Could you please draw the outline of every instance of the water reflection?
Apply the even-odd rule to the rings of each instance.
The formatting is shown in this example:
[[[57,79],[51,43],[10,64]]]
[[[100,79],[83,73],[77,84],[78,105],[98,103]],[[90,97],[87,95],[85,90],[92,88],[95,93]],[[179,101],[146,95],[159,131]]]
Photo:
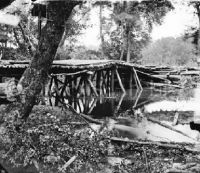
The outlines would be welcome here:
[[[199,102],[200,94],[200,88],[194,88],[196,89],[184,90],[178,90],[172,93],[156,93],[149,90],[145,90],[145,91],[136,95],[138,96],[134,98],[129,98],[127,95],[122,98],[124,99],[121,103],[121,109],[123,109],[123,103],[127,106],[127,102],[132,109],[134,110],[130,118],[128,114],[126,118],[123,118],[113,120],[111,116],[110,121],[115,123],[110,123],[110,129],[115,129],[119,132],[119,136],[124,137],[131,139],[136,139],[134,138],[158,141],[189,142],[198,143],[199,139],[200,113],[200,100]],[[195,121],[194,122],[196,126],[191,128],[191,121]],[[137,107],[140,103],[145,103],[138,107]],[[174,124],[175,118],[177,118],[176,122]]]
[[[199,142],[200,118],[200,87],[188,90],[179,90],[175,93],[167,95],[161,95],[160,100],[152,99],[152,102],[145,105],[138,115],[143,116],[143,119],[146,119],[146,123],[142,125],[138,122],[136,126],[131,125],[127,126],[123,124],[116,125],[114,128],[118,129],[122,137],[135,138],[154,140],[170,141],[181,142]],[[177,126],[174,122],[177,115]],[[179,113],[183,114],[180,117]],[[136,121],[134,118],[132,121]]]
[[[165,90],[164,92],[161,90],[156,90],[153,88],[146,88],[142,91],[132,89],[126,91],[126,95],[119,92],[109,93],[109,95],[102,95],[98,97],[94,97],[64,98],[65,102],[71,105],[78,112],[90,115],[94,118],[101,119],[105,119],[107,124],[106,126],[111,130],[116,129],[121,137],[127,137],[131,139],[135,138],[162,141],[191,142],[197,142],[199,139],[199,132],[195,129],[190,128],[190,122],[193,121],[196,123],[200,122],[200,86],[196,87],[198,88],[185,90],[183,89],[169,90],[171,91]],[[124,119],[117,118],[123,113],[131,108],[132,112],[131,115],[123,114]]]
[[[153,90],[148,88],[142,91],[134,89],[127,90],[126,94],[122,93],[120,92],[122,91],[117,91],[108,95],[101,95],[98,97],[91,96],[89,97],[77,97],[79,98],[74,97],[68,98],[64,98],[65,103],[70,104],[78,113],[82,113],[94,116],[96,118],[101,118],[109,116],[114,116],[119,113],[121,113],[131,108],[137,108],[143,106],[143,105],[156,100],[160,100],[161,96],[161,94],[153,91]],[[51,98],[51,103],[53,106],[53,99],[55,98]]]

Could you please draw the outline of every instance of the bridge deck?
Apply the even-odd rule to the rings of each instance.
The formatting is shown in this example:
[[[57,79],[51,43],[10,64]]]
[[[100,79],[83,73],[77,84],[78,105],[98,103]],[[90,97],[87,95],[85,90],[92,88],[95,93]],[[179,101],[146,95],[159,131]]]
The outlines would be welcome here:
[[[155,74],[151,69],[131,63],[127,63],[122,61],[110,60],[57,60],[53,62],[50,72],[51,77],[48,83],[44,85],[43,92],[44,96],[48,94],[49,98],[54,98],[52,99],[56,102],[52,104],[50,100],[50,105],[58,105],[59,102],[63,101],[64,98],[79,97],[87,97],[91,95],[95,95],[96,97],[103,94],[107,94],[109,95],[117,89],[121,89],[123,93],[126,93],[126,89],[130,89],[134,88],[140,90],[144,87],[150,85],[148,84],[152,82],[161,83],[167,83],[171,82],[167,79],[156,77],[150,74]],[[0,61],[0,79],[2,83],[5,77],[15,77],[16,79],[20,78],[24,71],[29,65],[30,61]]]
[[[81,68],[79,67],[86,68],[96,68],[107,65],[119,65],[128,66],[132,67],[137,65],[134,64],[134,65],[131,63],[127,63],[123,61],[113,60],[81,60],[71,59],[69,60],[57,60],[53,61],[52,67],[69,68]],[[0,63],[0,68],[24,68],[28,67],[30,61],[15,61],[5,60],[1,60]]]
[[[121,68],[125,69],[124,68],[128,70],[134,67],[134,68],[142,71],[145,72],[151,73],[153,71],[148,70],[148,68],[147,68],[133,64],[134,63],[127,63],[122,61],[112,60],[77,60],[71,59],[69,60],[55,60],[52,65],[52,67],[50,73],[56,74],[63,73],[71,73],[76,72],[82,70],[89,70],[94,71],[109,68],[116,67],[120,69]],[[1,61],[0,62],[0,76],[6,77],[6,76],[10,77],[11,76],[15,77],[17,76],[21,76],[26,68],[29,66],[29,62],[31,61],[9,61],[3,60]]]

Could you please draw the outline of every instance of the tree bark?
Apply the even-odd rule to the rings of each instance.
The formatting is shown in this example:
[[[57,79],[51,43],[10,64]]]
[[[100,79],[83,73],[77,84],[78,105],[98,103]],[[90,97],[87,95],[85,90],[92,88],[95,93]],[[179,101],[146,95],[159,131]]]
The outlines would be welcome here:
[[[192,1],[191,3],[193,6],[195,8],[198,19],[199,24],[198,28],[198,32],[197,37],[198,35],[196,46],[197,55],[199,56],[200,54],[200,2],[196,1]],[[196,60],[197,62],[197,59]]]
[[[32,109],[36,102],[37,97],[41,92],[43,86],[48,78],[48,73],[55,56],[56,52],[64,31],[65,22],[69,17],[74,7],[81,2],[75,1],[67,1],[69,2],[63,1],[50,1],[48,4],[48,17],[46,25],[43,29],[40,38],[38,47],[35,55],[31,61],[29,67],[26,69],[17,86],[18,90],[20,94],[17,99],[18,102],[15,103],[15,108],[17,108],[18,116],[23,119],[27,119]]]
[[[123,25],[122,28],[122,41],[121,50],[120,61],[123,61],[123,59],[125,51],[127,44],[126,30]]]
[[[100,28],[100,33],[101,47],[101,51],[103,58],[105,54],[104,53],[104,43],[103,28],[103,18],[102,17],[103,5],[101,5],[99,6],[100,10],[99,8],[99,14]]]
[[[196,4],[196,7],[199,24],[198,33],[198,42],[197,47],[198,55],[200,55],[200,4],[198,4],[200,3]]]
[[[131,43],[130,38],[131,40],[130,36],[131,37],[130,31],[128,31],[128,32],[127,36],[128,34],[127,39],[127,57],[126,62],[130,62],[131,56]]]

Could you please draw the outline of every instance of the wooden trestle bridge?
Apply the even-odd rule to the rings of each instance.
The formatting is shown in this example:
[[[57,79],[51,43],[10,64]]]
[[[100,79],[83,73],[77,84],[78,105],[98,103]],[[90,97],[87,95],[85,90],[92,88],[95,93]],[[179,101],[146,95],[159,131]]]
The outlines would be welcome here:
[[[162,83],[167,83],[171,82],[167,79],[156,77],[156,73],[149,69],[144,67],[129,63],[121,61],[105,60],[58,60],[54,61],[50,72],[51,77],[48,84],[45,85],[43,93],[50,97],[54,98],[55,103],[49,102],[53,105],[58,105],[61,100],[64,101],[65,98],[74,97],[78,98],[83,96],[85,97],[93,95],[96,97],[103,94],[107,94],[108,96],[115,90],[120,89],[124,94],[126,91],[126,89],[135,88],[141,90],[151,82]],[[28,61],[0,61],[0,79],[3,79],[5,77],[14,77],[18,80],[20,78],[26,68],[28,67],[29,63]]]

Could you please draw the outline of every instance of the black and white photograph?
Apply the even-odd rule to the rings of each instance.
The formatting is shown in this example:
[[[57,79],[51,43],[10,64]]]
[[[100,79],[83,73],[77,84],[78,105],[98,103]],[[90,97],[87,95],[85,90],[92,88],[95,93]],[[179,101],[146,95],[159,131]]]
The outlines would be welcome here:
[[[200,173],[200,0],[195,0],[0,0],[0,173]]]

